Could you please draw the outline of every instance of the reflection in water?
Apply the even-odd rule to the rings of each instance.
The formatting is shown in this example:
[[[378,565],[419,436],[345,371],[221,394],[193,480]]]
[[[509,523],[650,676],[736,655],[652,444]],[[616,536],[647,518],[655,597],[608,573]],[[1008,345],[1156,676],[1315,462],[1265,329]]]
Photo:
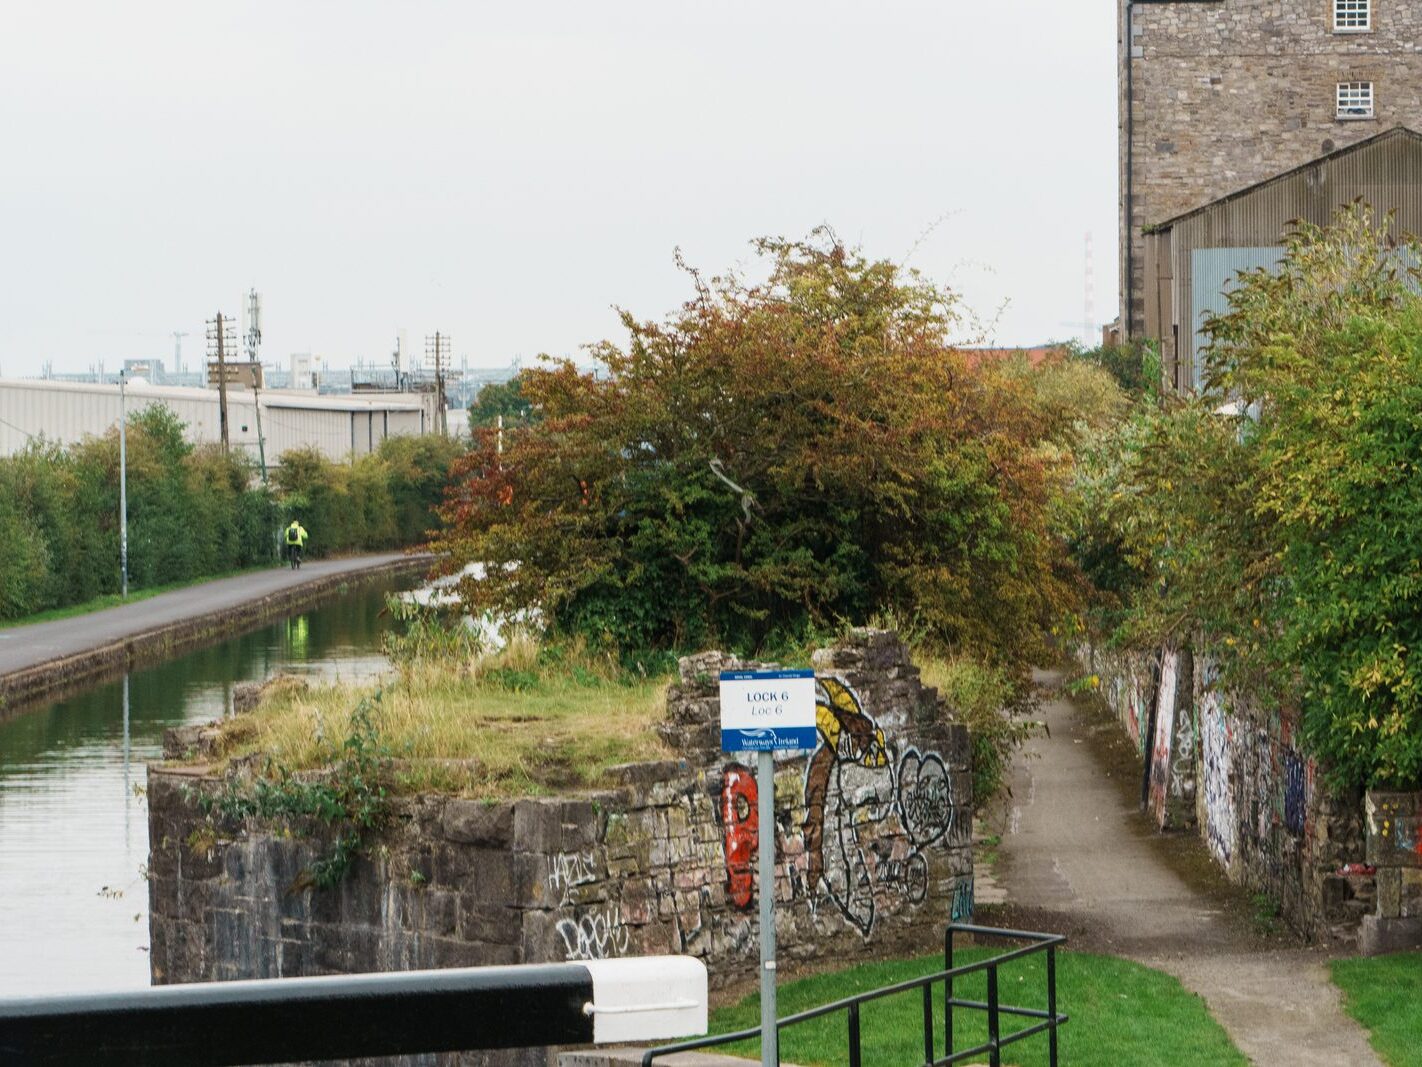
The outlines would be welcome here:
[[[385,593],[413,581],[370,583],[317,609],[96,688],[68,700],[0,722],[0,996],[148,985],[147,809],[142,793],[146,762],[160,758],[163,731],[172,726],[215,719],[231,714],[233,683],[262,679],[281,671],[342,680],[368,679],[388,666],[378,650],[389,619],[381,613]]]

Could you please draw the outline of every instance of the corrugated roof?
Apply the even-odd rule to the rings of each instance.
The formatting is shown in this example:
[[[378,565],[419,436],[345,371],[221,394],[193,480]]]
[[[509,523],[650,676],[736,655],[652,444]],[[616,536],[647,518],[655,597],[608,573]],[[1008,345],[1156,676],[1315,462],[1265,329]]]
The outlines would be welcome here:
[[[1251,194],[1269,186],[1289,179],[1311,168],[1351,154],[1394,138],[1407,138],[1422,143],[1422,134],[1407,127],[1399,125],[1381,133],[1307,161],[1297,166],[1242,188],[1157,224],[1146,227],[1147,232],[1156,232],[1172,228],[1177,224],[1212,208]]]
[[[300,391],[277,391],[263,389],[260,393],[263,407],[311,410],[340,411],[400,410],[419,411],[423,406],[419,398],[405,393],[368,393],[353,395],[322,395]],[[0,379],[0,386],[55,392],[83,393],[118,396],[118,384],[63,381],[48,379]],[[135,398],[142,398],[216,402],[219,396],[218,389],[175,386],[158,386],[145,382],[129,382],[126,393]],[[249,390],[231,387],[228,393],[246,398],[252,394]]]

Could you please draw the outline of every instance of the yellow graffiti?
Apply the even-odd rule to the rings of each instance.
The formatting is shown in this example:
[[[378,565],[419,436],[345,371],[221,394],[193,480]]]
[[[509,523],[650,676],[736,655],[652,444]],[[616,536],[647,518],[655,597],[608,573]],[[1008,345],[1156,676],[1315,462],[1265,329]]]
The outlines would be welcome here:
[[[870,742],[844,730],[846,716],[857,723],[868,722],[853,695],[844,685],[832,678],[820,679],[820,687],[829,698],[829,703],[817,698],[816,707],[816,722],[828,748],[844,761],[856,763],[869,768],[881,768],[888,764],[886,741],[882,729],[875,727]]]

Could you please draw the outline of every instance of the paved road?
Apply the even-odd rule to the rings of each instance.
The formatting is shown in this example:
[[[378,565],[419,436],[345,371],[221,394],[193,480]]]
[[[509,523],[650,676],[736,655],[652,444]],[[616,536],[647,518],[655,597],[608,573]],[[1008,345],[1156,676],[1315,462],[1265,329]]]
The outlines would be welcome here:
[[[0,630],[0,678],[53,660],[67,658],[203,616],[232,609],[335,576],[372,570],[406,558],[401,552],[305,562],[298,571],[283,567],[212,581],[157,595],[145,600],[66,619]]]
[[[1328,980],[1324,953],[1262,943],[1235,904],[1239,896],[1203,864],[1192,866],[1184,852],[1196,848],[1199,840],[1154,834],[1129,799],[1139,794],[1139,766],[1122,767],[1109,756],[1103,733],[1113,727],[1057,698],[1042,707],[1051,734],[1028,743],[1028,758],[1017,760],[996,875],[1011,904],[1055,915],[1066,929],[1083,929],[1091,946],[1165,970],[1201,996],[1238,1046],[1256,1065],[1381,1067],[1361,1028],[1342,1012],[1338,991]],[[1048,687],[1061,683],[1061,676],[1043,672],[1037,680]]]

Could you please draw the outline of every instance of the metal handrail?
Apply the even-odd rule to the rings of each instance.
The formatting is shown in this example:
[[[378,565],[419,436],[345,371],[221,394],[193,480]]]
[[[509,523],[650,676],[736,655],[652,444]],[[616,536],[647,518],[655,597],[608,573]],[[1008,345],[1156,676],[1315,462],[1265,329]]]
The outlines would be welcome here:
[[[842,1011],[847,1013],[849,1067],[861,1067],[860,1008],[863,1004],[916,989],[924,989],[924,1067],[944,1067],[987,1052],[992,1067],[1000,1067],[1000,1048],[1048,1030],[1050,1035],[1049,1063],[1055,1067],[1058,1055],[1056,1029],[1070,1018],[1056,1011],[1055,978],[1055,950],[1068,939],[1061,935],[952,923],[945,930],[945,969],[854,995],[777,1019],[776,1031]],[[998,1000],[997,970],[1001,965],[1041,952],[1047,955],[1048,1006],[1045,1010],[1001,1005]],[[958,933],[1025,941],[1032,943],[973,963],[952,966],[954,935]],[[654,1067],[658,1057],[762,1037],[761,1026],[647,1049],[641,1060],[642,1067]],[[953,1050],[953,1008],[980,1010],[988,1014],[989,1040],[980,1046]],[[988,1002],[955,999],[951,993],[954,979],[982,971],[988,973]],[[933,1048],[932,987],[941,981],[945,988],[945,1056],[937,1057]],[[1004,1036],[999,1032],[1001,1014],[1044,1020]]]

